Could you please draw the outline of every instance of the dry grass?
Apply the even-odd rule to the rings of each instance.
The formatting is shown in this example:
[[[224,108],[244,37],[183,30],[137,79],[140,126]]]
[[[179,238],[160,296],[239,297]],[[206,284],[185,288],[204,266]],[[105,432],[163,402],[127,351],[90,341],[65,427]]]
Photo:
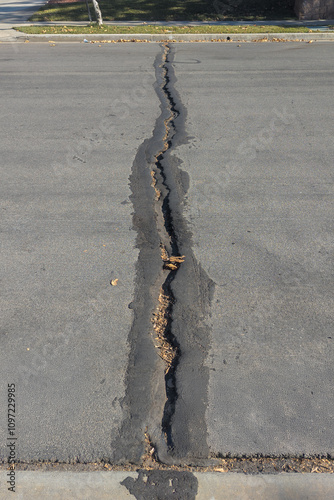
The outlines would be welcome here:
[[[286,472],[295,473],[334,473],[334,466],[333,459],[313,457],[311,458],[299,457],[293,457],[289,458],[285,457],[280,458],[276,457],[246,457],[242,458],[230,458],[220,459],[220,465],[215,467],[213,471],[228,472],[261,473],[278,473]]]
[[[310,473],[319,474],[334,473],[334,459],[330,458],[312,457],[308,458],[300,457],[263,457],[223,458],[210,457],[217,463],[213,465],[203,466],[188,465],[186,462],[182,465],[176,466],[164,464],[158,461],[155,448],[151,441],[149,436],[146,430],[145,437],[146,449],[142,459],[144,461],[140,464],[114,464],[103,461],[91,463],[79,463],[77,460],[72,463],[32,462],[20,462],[15,464],[15,469],[19,471],[29,470],[58,471],[106,471],[110,470],[119,471],[137,471],[141,469],[149,470],[154,469],[199,472],[209,472],[224,473],[229,472],[253,474],[283,473]],[[3,462],[0,466],[0,470],[8,470],[8,464]]]
[[[177,355],[177,351],[168,341],[166,337],[166,330],[168,325],[169,319],[170,298],[161,290],[158,299],[159,304],[156,310],[153,314],[153,319],[152,319],[155,336],[156,345],[155,346],[159,351],[159,356],[165,361],[166,365],[166,373],[168,373],[172,365],[174,360]]]

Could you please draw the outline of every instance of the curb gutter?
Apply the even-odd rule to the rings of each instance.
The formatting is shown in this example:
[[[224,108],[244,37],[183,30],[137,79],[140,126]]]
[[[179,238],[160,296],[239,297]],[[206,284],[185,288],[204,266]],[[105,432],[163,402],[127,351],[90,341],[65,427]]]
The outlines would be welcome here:
[[[139,470],[135,472],[74,472],[18,471],[15,488],[16,498],[24,500],[34,500],[42,498],[53,500],[64,498],[68,500],[79,500],[91,498],[97,498],[103,500],[117,500],[143,498],[159,498],[159,492],[164,491],[172,497],[199,500],[256,500],[263,498],[274,500],[290,500],[315,498],[321,500],[332,498],[334,483],[334,476],[330,474],[295,474],[259,475],[251,476],[234,473],[202,473],[167,470]],[[11,499],[12,492],[3,490],[0,495],[3,500]],[[0,477],[4,486],[6,482],[5,471],[1,471]]]
[[[321,41],[334,41],[334,33],[271,33],[249,34],[176,34],[167,36],[163,34],[115,34],[105,35],[91,34],[39,34],[37,35],[18,32],[14,36],[16,41],[31,42],[84,42],[85,39],[89,42],[101,42],[105,43],[120,42],[179,42],[213,42],[217,41],[224,42],[260,42],[271,41],[275,42],[282,41],[310,42]]]

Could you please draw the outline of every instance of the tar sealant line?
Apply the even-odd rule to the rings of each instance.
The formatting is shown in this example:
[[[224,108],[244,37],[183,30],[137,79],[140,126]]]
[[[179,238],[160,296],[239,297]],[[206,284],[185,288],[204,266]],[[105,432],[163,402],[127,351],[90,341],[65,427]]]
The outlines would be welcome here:
[[[180,162],[174,154],[176,146],[187,142],[185,127],[186,112],[175,89],[175,78],[173,66],[174,48],[164,42],[154,64],[156,75],[155,91],[159,99],[161,112],[156,121],[151,138],[145,140],[138,149],[130,177],[131,199],[134,208],[133,226],[137,233],[136,243],[139,253],[136,268],[136,278],[134,299],[131,305],[134,315],[133,323],[128,339],[130,351],[126,380],[126,392],[122,405],[124,416],[122,427],[112,443],[111,463],[147,463],[153,461],[169,464],[183,463],[183,456],[194,456],[207,459],[209,452],[206,441],[206,428],[205,419],[208,370],[205,366],[210,340],[209,332],[204,320],[208,309],[213,284],[196,261],[192,248],[191,234],[183,215],[183,205],[189,182],[188,174],[180,168]]]
[[[162,43],[162,61],[156,65],[157,86],[156,90],[161,102],[164,131],[163,148],[155,157],[155,161],[152,167],[152,184],[155,190],[155,206],[163,267],[162,283],[158,299],[158,304],[153,320],[156,346],[166,363],[165,376],[166,400],[162,417],[162,431],[165,443],[158,443],[157,454],[160,461],[174,465],[187,463],[189,458],[192,463],[207,463],[209,452],[206,440],[206,431],[205,414],[207,403],[208,370],[205,365],[210,339],[210,330],[205,322],[211,300],[214,285],[197,262],[192,249],[192,236],[183,212],[186,195],[189,185],[189,176],[181,167],[182,162],[176,155],[177,146],[187,143],[188,139],[185,129],[186,110],[175,87],[176,79],[173,66],[175,47],[166,43]]]
[[[152,166],[152,184],[155,190],[155,202],[158,230],[160,237],[160,249],[164,273],[158,300],[158,304],[152,318],[156,347],[159,351],[159,355],[166,362],[165,377],[166,400],[162,418],[162,430],[168,449],[173,450],[172,422],[177,398],[176,377],[176,370],[181,352],[179,344],[172,331],[172,324],[173,306],[175,299],[171,286],[180,266],[184,262],[185,256],[180,253],[174,227],[173,213],[170,204],[170,188],[167,182],[163,161],[167,153],[172,147],[176,132],[174,120],[180,114],[168,89],[169,78],[166,64],[170,48],[167,44],[163,44],[162,64],[156,65],[157,79],[161,82],[159,87],[162,91],[158,92],[161,103],[161,108],[167,110],[168,115],[164,120],[165,131],[163,141],[163,148],[155,157],[155,162]]]
[[[175,133],[173,122],[178,112],[175,108],[166,87],[168,80],[166,60],[170,48],[165,43],[154,64],[156,75],[155,91],[160,101],[161,114],[156,121],[152,136],[141,144],[134,161],[130,178],[131,198],[134,207],[133,226],[137,233],[136,241],[139,254],[136,269],[136,279],[134,300],[130,306],[135,314],[128,340],[131,349],[126,377],[126,394],[122,405],[125,416],[121,430],[112,443],[112,462],[117,463],[133,462],[139,463],[148,457],[158,459],[156,449],[163,449],[166,454],[173,446],[171,428],[171,422],[177,397],[175,382],[175,372],[180,354],[180,348],[172,333],[171,327],[174,298],[171,288],[171,284],[184,258],[179,252],[174,230],[174,222],[169,200],[170,190],[162,163],[168,150],[172,147],[172,141]]]

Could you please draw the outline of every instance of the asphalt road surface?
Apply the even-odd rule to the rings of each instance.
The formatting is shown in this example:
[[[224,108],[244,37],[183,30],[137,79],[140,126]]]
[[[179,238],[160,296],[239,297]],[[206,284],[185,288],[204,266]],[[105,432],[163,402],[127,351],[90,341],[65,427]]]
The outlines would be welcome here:
[[[262,44],[177,46],[175,64],[178,81],[176,87],[188,112],[187,121],[188,144],[177,149],[176,154],[183,162],[181,168],[188,172],[190,179],[185,215],[192,232],[194,255],[214,284],[214,291],[207,317],[210,350],[205,365],[209,371],[206,418],[207,444],[211,454],[239,454],[292,455],[334,453],[332,380],[333,376],[333,253],[334,245],[333,222],[333,136],[334,128],[330,106],[333,96],[333,53],[331,45],[289,44]]]
[[[2,402],[7,400],[8,384],[15,384],[17,458],[23,461],[97,462],[104,460],[120,464],[156,459],[169,464],[210,464],[216,456],[289,456],[334,454],[333,404],[333,188],[334,128],[332,116],[334,57],[331,44],[282,43],[258,44],[172,44],[165,46],[153,44],[2,44],[0,48],[1,118],[1,284],[0,381]],[[0,459],[7,459],[7,405],[1,405]]]

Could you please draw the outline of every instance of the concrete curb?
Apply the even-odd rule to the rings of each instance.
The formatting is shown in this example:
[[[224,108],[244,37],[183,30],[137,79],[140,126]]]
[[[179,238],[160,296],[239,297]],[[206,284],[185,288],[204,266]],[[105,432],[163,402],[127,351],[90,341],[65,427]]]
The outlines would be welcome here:
[[[50,34],[34,35],[20,33],[17,37],[17,41],[42,42],[84,42],[85,39],[89,42],[123,42],[121,41],[140,42],[211,42],[217,41],[224,42],[243,42],[276,41],[334,41],[334,33],[272,33],[250,34],[177,34],[167,36],[163,34],[112,34],[108,35],[70,34],[62,34],[54,35]]]
[[[334,475],[328,474],[279,474],[257,475],[253,476],[234,473],[193,473],[189,471],[157,470],[143,470],[136,472],[116,471],[72,472],[15,471],[15,499],[34,500],[38,499],[54,500],[58,499],[77,500],[96,498],[100,500],[118,500],[142,498],[159,499],[158,492],[170,493],[169,498],[187,498],[195,500],[256,500],[261,499],[282,500],[311,499],[324,500],[332,497],[334,486]],[[0,471],[1,485],[0,498],[4,500],[12,499],[12,491],[7,491],[7,482],[6,471]]]
[[[15,29],[10,29],[1,30],[0,33],[0,43],[9,42],[11,42],[24,41],[26,36],[24,33],[20,33],[14,30]]]

